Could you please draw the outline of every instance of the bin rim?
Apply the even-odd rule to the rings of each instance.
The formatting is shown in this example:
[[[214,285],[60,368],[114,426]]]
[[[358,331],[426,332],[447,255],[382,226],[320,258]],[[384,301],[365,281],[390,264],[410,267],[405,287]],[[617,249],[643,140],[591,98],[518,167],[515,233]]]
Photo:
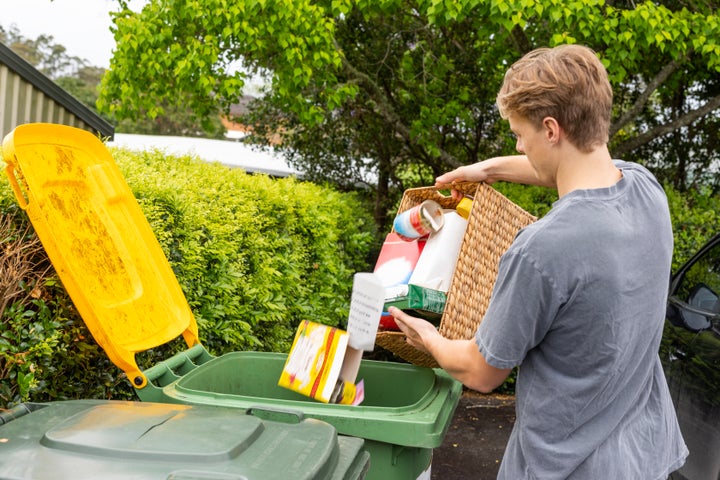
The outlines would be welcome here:
[[[326,421],[334,425],[341,434],[359,437],[370,440],[408,447],[435,448],[441,444],[462,393],[462,384],[441,369],[418,366],[410,364],[363,359],[361,363],[383,367],[399,368],[412,372],[422,372],[432,376],[432,383],[424,394],[412,403],[396,407],[328,404],[310,399],[292,400],[253,395],[241,395],[188,388],[184,384],[205,374],[207,369],[237,357],[263,358],[280,360],[285,358],[287,354],[272,352],[238,351],[218,356],[174,381],[156,390],[154,400],[175,403],[222,406],[243,409],[251,405],[261,405],[300,410],[307,416]],[[367,427],[381,425],[381,431]]]

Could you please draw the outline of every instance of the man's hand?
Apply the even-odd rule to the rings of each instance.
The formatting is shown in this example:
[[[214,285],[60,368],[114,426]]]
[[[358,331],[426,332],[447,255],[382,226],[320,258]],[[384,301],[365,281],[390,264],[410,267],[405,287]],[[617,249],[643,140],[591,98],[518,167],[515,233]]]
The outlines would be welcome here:
[[[434,325],[427,321],[419,318],[413,317],[394,307],[390,307],[389,312],[394,318],[398,326],[405,335],[409,344],[419,350],[427,353],[431,353],[429,348],[426,347],[426,342],[432,343],[434,337],[441,337]]]
[[[492,182],[487,171],[488,163],[483,162],[479,162],[474,164],[462,166],[437,177],[435,183],[436,186],[452,185],[452,184],[462,182],[481,182],[492,183]]]
[[[394,307],[390,307],[389,312],[395,319],[402,332],[406,335],[407,340],[410,345],[433,356],[441,368],[445,369],[449,374],[470,388],[486,393],[501,385],[512,369],[499,369],[487,364],[473,339],[463,340],[451,340],[443,337],[431,323],[409,315]]]

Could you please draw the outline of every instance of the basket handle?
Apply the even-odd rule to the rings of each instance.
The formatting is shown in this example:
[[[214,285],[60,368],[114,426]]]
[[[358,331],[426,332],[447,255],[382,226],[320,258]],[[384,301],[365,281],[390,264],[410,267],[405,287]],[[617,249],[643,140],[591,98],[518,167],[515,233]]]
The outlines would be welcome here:
[[[398,210],[398,214],[402,212],[424,200],[433,200],[440,204],[443,208],[456,208],[459,201],[452,198],[450,194],[444,194],[443,190],[455,189],[467,196],[476,196],[478,189],[484,184],[476,182],[457,182],[459,183],[414,188],[406,190]]]
[[[455,190],[460,191],[463,195],[473,197],[475,193],[482,183],[483,182],[454,182],[449,184],[441,184],[433,186],[437,190],[438,194],[445,198],[451,197],[453,195],[446,195],[441,192],[444,190]]]

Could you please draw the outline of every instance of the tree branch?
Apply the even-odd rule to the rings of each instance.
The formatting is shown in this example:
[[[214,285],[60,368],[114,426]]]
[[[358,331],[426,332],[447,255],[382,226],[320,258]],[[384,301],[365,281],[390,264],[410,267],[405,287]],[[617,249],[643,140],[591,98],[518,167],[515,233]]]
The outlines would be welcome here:
[[[390,102],[380,87],[369,75],[356,69],[343,55],[341,55],[343,66],[345,70],[350,77],[355,79],[366,87],[366,91],[373,103],[374,110],[383,118],[387,121],[392,128],[397,133],[405,140],[408,145],[419,147],[412,137],[409,127],[403,123],[400,117],[395,111]],[[453,156],[441,149],[440,152],[440,159],[452,168],[456,168],[462,164]],[[339,45],[336,44],[336,48],[341,51]]]
[[[720,95],[712,98],[703,106],[686,114],[672,122],[665,124],[659,126],[635,137],[627,140],[621,143],[613,149],[613,156],[617,157],[621,157],[628,152],[643,145],[656,138],[688,125],[700,118],[719,108],[720,108]]]
[[[523,55],[530,52],[533,48],[533,47],[524,30],[519,25],[515,25],[510,32],[512,41],[515,43],[516,47],[520,52],[522,56]]]
[[[644,107],[650,97],[668,77],[680,67],[680,63],[672,59],[648,84],[645,89],[630,108],[623,113],[620,118],[613,122],[610,128],[610,137],[614,136],[618,131],[632,120],[637,117]]]

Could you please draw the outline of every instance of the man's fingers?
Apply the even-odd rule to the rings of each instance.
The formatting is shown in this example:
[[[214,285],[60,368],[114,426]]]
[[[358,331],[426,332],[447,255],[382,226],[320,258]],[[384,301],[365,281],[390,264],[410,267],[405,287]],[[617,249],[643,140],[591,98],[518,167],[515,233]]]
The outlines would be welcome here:
[[[397,320],[401,320],[401,321],[406,317],[410,317],[406,313],[396,307],[389,307],[388,312],[389,313]]]
[[[395,307],[389,307],[388,311],[393,317],[395,319],[396,323],[402,332],[407,334],[409,328],[407,324],[404,320],[404,318],[409,316],[406,313]]]

